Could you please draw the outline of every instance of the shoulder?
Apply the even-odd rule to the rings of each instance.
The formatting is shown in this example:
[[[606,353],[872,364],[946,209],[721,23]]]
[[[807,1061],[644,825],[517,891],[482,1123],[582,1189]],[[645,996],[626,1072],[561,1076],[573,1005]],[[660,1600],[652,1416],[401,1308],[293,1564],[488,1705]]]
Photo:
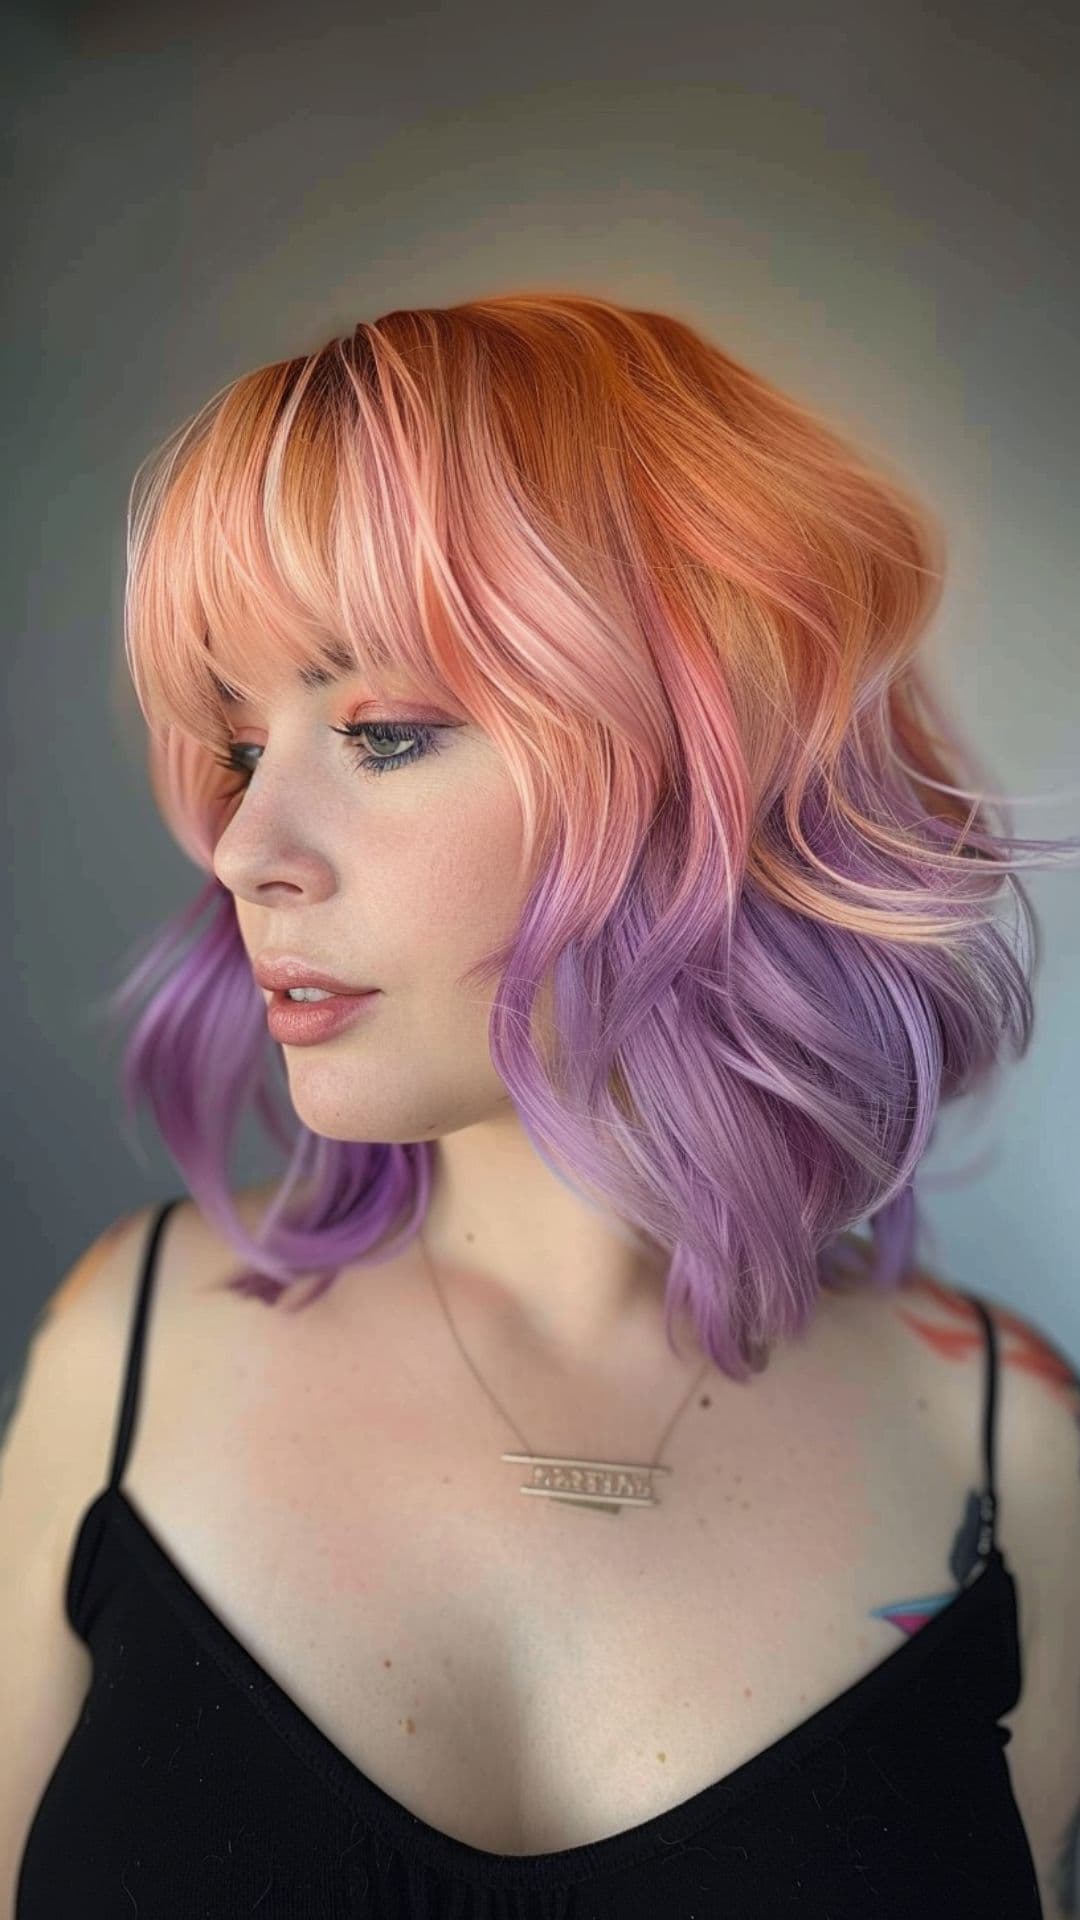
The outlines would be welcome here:
[[[92,1237],[45,1293],[35,1315],[22,1357],[6,1384],[4,1432],[0,1433],[6,1454],[17,1427],[24,1439],[43,1440],[46,1430],[54,1432],[60,1448],[72,1419],[90,1417],[91,1403],[98,1403],[97,1421],[106,1420],[111,1376],[120,1363],[124,1331],[129,1324],[136,1274],[158,1204],[151,1203],[114,1218]]]
[[[65,1329],[84,1324],[90,1316],[98,1315],[108,1303],[115,1303],[117,1288],[122,1286],[130,1265],[148,1234],[158,1203],[150,1203],[111,1220],[81,1251],[46,1298],[34,1334],[62,1323]]]
[[[991,1321],[997,1360],[994,1448],[1001,1542],[1008,1557],[1026,1558],[1024,1551],[1047,1523],[1080,1526],[1080,1368],[1061,1342],[1028,1310],[1021,1311],[979,1290],[959,1288],[926,1269],[914,1269],[901,1288],[883,1297],[889,1340],[904,1365],[905,1352],[925,1359],[924,1378],[928,1384],[953,1378],[966,1382],[956,1409],[965,1420],[983,1406],[987,1361],[986,1331],[977,1301]],[[974,1408],[967,1387],[977,1382],[979,1389]]]
[[[1015,1583],[1022,1681],[1019,1701],[1007,1717],[1009,1775],[1031,1845],[1045,1912],[1080,1913],[1080,1520],[1080,1367],[1059,1339],[1035,1316],[973,1289],[992,1320],[998,1361],[994,1433],[997,1539]],[[974,1349],[985,1359],[985,1330],[968,1294],[930,1273],[917,1272],[909,1284],[888,1297],[887,1317],[898,1338],[916,1341],[929,1357],[927,1378],[964,1374]]]
[[[1030,1840],[1046,1913],[1080,1913],[1080,1458],[1080,1368],[1055,1337],[1033,1317],[996,1302],[988,1302],[998,1331],[1001,1397],[998,1430],[999,1539],[1016,1580],[1022,1680],[1021,1695],[1010,1717],[1009,1769]]]
[[[155,1259],[154,1314],[181,1313],[186,1302],[192,1302],[242,1263],[242,1255],[215,1221],[205,1215],[194,1198],[184,1193],[170,1205]],[[56,1316],[84,1297],[96,1296],[100,1307],[105,1295],[117,1294],[117,1303],[130,1309],[135,1305],[133,1284],[164,1201],[154,1201],[117,1220],[88,1248],[47,1305],[46,1312]],[[237,1189],[228,1196],[243,1230],[253,1235],[277,1189],[277,1182]]]
[[[91,1238],[42,1298],[20,1357],[8,1372],[0,1399],[0,1493],[9,1537],[17,1500],[26,1502],[25,1525],[33,1532],[44,1527],[61,1553],[82,1508],[103,1483],[116,1422],[141,1269],[163,1202],[157,1199],[114,1218]],[[240,1255],[186,1195],[171,1207],[157,1251],[153,1310],[155,1366],[186,1350],[186,1334],[198,1335],[203,1319],[191,1310],[199,1297],[240,1265]],[[251,1187],[231,1196],[242,1223],[253,1232],[274,1189]],[[47,1514],[36,1488],[51,1488]]]
[[[983,1420],[988,1380],[987,1329],[979,1305],[991,1321],[997,1364],[992,1457],[998,1499],[997,1540],[1014,1571],[1021,1591],[1021,1636],[1026,1651],[1048,1612],[1069,1603],[1069,1589],[1059,1585],[1068,1575],[1071,1557],[1080,1552],[1080,1368],[1063,1343],[1031,1312],[1000,1301],[975,1286],[967,1290],[926,1268],[913,1267],[900,1287],[882,1292],[869,1287],[842,1296],[838,1320],[850,1333],[872,1379],[884,1389],[887,1381],[899,1387],[904,1402],[930,1411],[944,1451],[975,1473],[983,1468]],[[1071,1561],[1073,1605],[1080,1589],[1080,1562]]]
[[[148,1206],[116,1218],[93,1237],[44,1296],[21,1358],[5,1381],[3,1430],[0,1434],[0,1591],[9,1599],[18,1583],[54,1597],[79,1516],[104,1483],[115,1422],[135,1274],[153,1209]]]
[[[913,1267],[899,1288],[880,1293],[864,1288],[869,1324],[876,1322],[883,1357],[896,1367],[923,1362],[926,1382],[956,1380],[986,1382],[987,1336],[980,1305],[991,1321],[997,1360],[997,1399],[995,1425],[998,1453],[1008,1456],[1002,1464],[1023,1485],[1043,1452],[1032,1436],[1049,1428],[1066,1447],[1080,1440],[1080,1371],[1063,1346],[1030,1311],[1005,1304],[980,1289],[959,1287],[926,1267]],[[1080,1446],[1073,1444],[1074,1479],[1080,1475]]]
[[[18,1649],[17,1659],[0,1661],[0,1718],[8,1760],[0,1802],[0,1905],[5,1888],[13,1889],[16,1866],[35,1809],[91,1684],[91,1661],[86,1647],[73,1630],[65,1613],[65,1584],[76,1533],[86,1509],[104,1485],[110,1461],[135,1280],[155,1208],[149,1205],[117,1217],[93,1236],[44,1295],[22,1356],[5,1380],[0,1435],[0,1644]]]
[[[994,1432],[1000,1515],[1003,1525],[1018,1531],[1028,1523],[1037,1525],[1060,1507],[1062,1520],[1080,1519],[1080,1367],[1064,1346],[1029,1310],[1022,1311],[976,1289],[964,1290],[923,1269],[916,1269],[903,1287],[887,1297],[889,1317],[901,1341],[913,1342],[933,1359],[937,1372],[967,1372],[970,1358],[977,1355],[979,1378],[986,1380],[986,1332],[977,1301],[990,1318],[998,1361]]]
[[[10,1469],[12,1456],[30,1448],[35,1458],[55,1455],[56,1469],[69,1451],[73,1473],[94,1469],[94,1441],[104,1439],[115,1410],[114,1397],[133,1301],[135,1279],[158,1203],[151,1203],[114,1218],[87,1243],[45,1295],[35,1317],[23,1357],[6,1384],[2,1458]],[[70,1436],[78,1428],[79,1446],[71,1447]]]
[[[91,1400],[97,1408],[96,1423],[107,1425],[114,1416],[120,1369],[126,1354],[139,1275],[163,1202],[155,1199],[114,1218],[92,1237],[45,1294],[34,1317],[22,1359],[6,1382],[4,1396],[5,1419],[0,1424],[0,1459],[17,1425],[25,1439],[32,1431],[43,1442],[46,1429],[54,1433],[59,1447],[73,1418],[89,1418]],[[227,1246],[186,1196],[170,1209],[157,1259],[158,1291],[183,1297],[189,1277],[196,1279],[224,1259]],[[262,1190],[252,1189],[234,1198],[247,1225],[257,1221]]]

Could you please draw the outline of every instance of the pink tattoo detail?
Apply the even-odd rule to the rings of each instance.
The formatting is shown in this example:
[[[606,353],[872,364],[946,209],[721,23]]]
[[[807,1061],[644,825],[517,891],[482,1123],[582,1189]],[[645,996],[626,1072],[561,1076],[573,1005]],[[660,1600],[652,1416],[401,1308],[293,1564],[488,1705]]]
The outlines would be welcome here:
[[[909,1637],[919,1630],[935,1614],[956,1597],[956,1588],[946,1592],[904,1600],[871,1610],[872,1617],[887,1619]]]

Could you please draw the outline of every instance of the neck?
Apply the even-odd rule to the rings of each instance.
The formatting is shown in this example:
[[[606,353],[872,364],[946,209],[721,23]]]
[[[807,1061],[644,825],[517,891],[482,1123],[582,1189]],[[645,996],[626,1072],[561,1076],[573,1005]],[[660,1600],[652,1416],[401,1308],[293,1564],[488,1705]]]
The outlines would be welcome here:
[[[466,1304],[470,1316],[490,1319],[495,1334],[551,1366],[573,1372],[610,1353],[639,1344],[667,1352],[662,1324],[669,1253],[635,1235],[625,1224],[586,1205],[541,1162],[515,1120],[514,1129],[472,1128],[440,1140],[430,1204],[421,1234],[452,1313],[455,1299]],[[702,1356],[685,1317],[676,1317],[672,1332],[688,1364],[700,1365]]]

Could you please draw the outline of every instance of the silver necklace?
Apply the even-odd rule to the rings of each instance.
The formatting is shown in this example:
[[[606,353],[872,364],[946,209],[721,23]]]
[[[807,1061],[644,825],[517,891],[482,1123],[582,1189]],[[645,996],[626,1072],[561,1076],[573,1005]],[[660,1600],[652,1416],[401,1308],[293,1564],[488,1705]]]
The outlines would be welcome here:
[[[521,1453],[503,1452],[501,1461],[530,1465],[532,1472],[518,1490],[525,1495],[544,1497],[614,1515],[626,1507],[659,1505],[651,1477],[656,1473],[671,1474],[672,1468],[659,1464],[658,1458],[673,1428],[711,1364],[707,1358],[664,1431],[651,1464],[612,1462],[536,1454],[480,1375],[462,1343],[453,1322],[422,1234],[418,1238],[441,1307],[456,1345],[478,1383],[517,1436],[525,1450]]]

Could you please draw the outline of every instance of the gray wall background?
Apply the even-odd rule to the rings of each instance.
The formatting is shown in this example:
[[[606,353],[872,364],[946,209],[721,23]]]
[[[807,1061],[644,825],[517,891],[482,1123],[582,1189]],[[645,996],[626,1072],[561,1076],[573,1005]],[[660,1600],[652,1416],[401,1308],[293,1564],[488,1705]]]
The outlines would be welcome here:
[[[950,578],[930,647],[938,683],[986,761],[994,788],[1022,797],[1073,788],[1062,801],[1016,807],[1019,834],[1080,833],[1080,664],[1076,604],[1077,243],[1067,182],[1078,174],[1075,104],[1080,36],[1075,9],[981,5],[711,4],[551,0],[542,8],[465,5],[190,4],[24,7],[7,13],[6,348],[9,404],[4,735],[8,1017],[3,1023],[5,1241],[11,1254],[0,1290],[0,1376],[16,1365],[38,1309],[78,1253],[115,1215],[178,1190],[177,1171],[146,1125],[141,1165],[122,1136],[115,1056],[88,1013],[138,938],[201,884],[161,823],[110,691],[121,631],[126,497],[136,465],[171,427],[229,379],[387,309],[542,283],[670,308],[824,412],[921,490],[950,530]],[[1080,1354],[1079,881],[1075,870],[1026,877],[1045,933],[1033,1046],[984,1116],[965,1105],[945,1117],[921,1187],[930,1227],[923,1253],[946,1277],[1027,1312],[1074,1357]],[[233,1167],[237,1184],[270,1177],[275,1168],[251,1139]]]

